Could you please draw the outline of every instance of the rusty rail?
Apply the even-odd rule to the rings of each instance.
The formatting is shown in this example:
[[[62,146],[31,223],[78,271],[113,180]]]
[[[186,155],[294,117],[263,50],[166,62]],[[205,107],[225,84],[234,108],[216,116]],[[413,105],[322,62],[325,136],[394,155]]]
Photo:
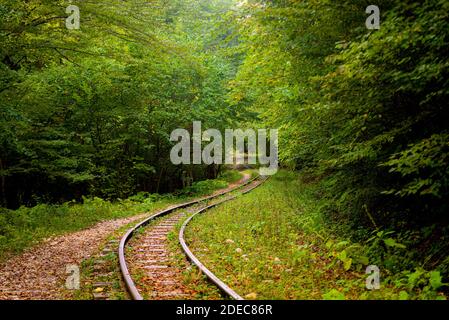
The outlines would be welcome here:
[[[139,292],[129,272],[126,261],[125,254],[125,248],[127,243],[138,229],[145,226],[155,219],[169,214],[177,210],[188,207],[201,202],[217,198],[224,195],[235,191],[251,183],[260,177],[258,176],[247,181],[241,185],[235,187],[227,191],[221,192],[215,195],[205,197],[184,203],[177,205],[172,206],[164,210],[150,216],[137,224],[133,227],[129,229],[121,239],[118,250],[119,265],[121,273],[127,289],[133,300],[143,300],[142,296]],[[231,199],[236,198],[232,197]],[[225,202],[221,201],[220,203]]]
[[[178,238],[184,252],[191,262],[194,263],[207,278],[218,287],[227,295],[232,298],[236,300],[245,300],[221,280],[213,273],[195,256],[186,243],[184,236],[185,232],[185,229],[190,221],[197,215],[202,213],[225,202],[235,199],[238,196],[234,196],[210,205],[206,207],[199,210],[190,216],[183,224],[180,230]],[[247,193],[251,191],[261,185],[266,179],[266,177],[254,186],[243,192],[243,194]]]

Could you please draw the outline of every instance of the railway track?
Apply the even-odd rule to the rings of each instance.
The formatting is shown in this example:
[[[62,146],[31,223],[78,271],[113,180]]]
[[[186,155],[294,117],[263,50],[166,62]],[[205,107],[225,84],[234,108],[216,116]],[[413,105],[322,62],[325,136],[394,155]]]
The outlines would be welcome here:
[[[239,300],[243,299],[201,263],[189,248],[184,238],[184,232],[187,225],[195,216],[204,212],[209,209],[227,201],[234,199],[240,194],[249,192],[264,182],[267,178],[258,176],[252,179],[247,179],[243,184],[217,194],[174,206],[153,215],[142,221],[127,231],[120,241],[118,253],[120,269],[126,288],[133,300],[144,300],[144,296],[149,299],[159,300],[174,299],[187,299],[192,292],[182,284],[182,268],[172,261],[168,242],[168,237],[178,224],[183,222],[178,235],[179,244],[188,260],[195,264],[206,277],[227,296]]]

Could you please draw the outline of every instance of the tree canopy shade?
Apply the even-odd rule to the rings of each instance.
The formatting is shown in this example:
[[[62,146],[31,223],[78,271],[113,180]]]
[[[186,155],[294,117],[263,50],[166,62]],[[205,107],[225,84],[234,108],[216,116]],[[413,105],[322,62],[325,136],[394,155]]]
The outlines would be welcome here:
[[[381,30],[367,30],[365,25],[367,1],[291,1],[248,2],[245,8],[250,13],[241,17],[239,26],[245,48],[248,53],[233,84],[232,101],[258,110],[267,125],[281,128],[280,152],[283,162],[294,168],[310,168],[327,176],[328,186],[335,201],[335,209],[351,216],[351,221],[372,223],[365,211],[375,212],[376,218],[391,220],[393,212],[405,214],[412,220],[447,219],[447,204],[449,171],[448,162],[449,151],[448,128],[448,42],[449,32],[447,14],[449,1],[378,1],[377,5],[381,8]]]
[[[203,169],[173,167],[169,160],[170,147],[169,134],[174,128],[188,128],[194,120],[199,120],[211,127],[224,128],[229,118],[225,84],[237,66],[227,62],[214,42],[217,37],[223,37],[212,27],[221,20],[219,15],[209,13],[225,6],[226,2],[211,2],[207,6],[197,1],[75,1],[70,3],[79,6],[81,14],[80,30],[67,30],[65,26],[67,1],[9,1],[0,5],[0,40],[2,44],[0,54],[1,159],[0,157],[2,203],[11,207],[43,201],[65,200],[88,193],[106,197],[124,197],[140,190],[155,192],[169,191],[179,186],[182,170],[194,171],[197,179],[205,177]]]
[[[308,169],[327,177],[329,193],[335,200],[335,208],[370,223],[365,211],[376,211],[380,219],[399,211],[419,219],[445,216],[447,208],[443,200],[448,194],[448,137],[447,124],[448,66],[447,1],[377,1],[381,11],[381,29],[368,31],[365,26],[367,1],[197,1],[75,1],[81,12],[81,30],[65,29],[67,1],[3,1],[0,7],[0,69],[1,147],[0,168],[2,204],[13,207],[42,200],[57,201],[88,194],[114,198],[124,197],[140,190],[156,192],[171,190],[180,185],[180,175],[186,170],[198,178],[204,177],[204,168],[186,168],[171,166],[169,133],[176,128],[191,129],[192,120],[201,120],[204,126],[222,130],[232,124],[280,128],[280,155],[283,164],[296,169]]]

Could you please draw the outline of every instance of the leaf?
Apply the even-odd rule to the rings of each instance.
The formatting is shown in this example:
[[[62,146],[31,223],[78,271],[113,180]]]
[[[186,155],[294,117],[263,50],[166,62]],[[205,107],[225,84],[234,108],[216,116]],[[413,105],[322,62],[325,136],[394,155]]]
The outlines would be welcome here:
[[[348,260],[347,258],[344,262],[344,267],[345,271],[348,271],[351,267],[352,263],[352,259],[350,257]]]
[[[409,295],[406,291],[402,290],[401,292],[400,290],[399,296],[399,300],[407,300],[409,299]]]
[[[346,250],[342,250],[344,251],[339,252],[337,256],[340,260],[344,262],[347,258],[347,254]]]
[[[398,243],[392,238],[388,238],[383,240],[385,244],[386,245],[390,247],[394,247],[402,249],[405,249],[406,247],[405,245]]]
[[[433,271],[429,272],[429,282],[432,288],[435,290],[439,289],[440,287],[444,285],[442,282],[442,276],[441,276],[439,271]]]
[[[322,295],[322,298],[325,300],[345,300],[345,295],[341,292],[335,289],[333,289],[328,292]]]
[[[258,299],[257,298],[257,293],[251,292],[253,293],[250,293],[246,295],[245,294],[245,299],[252,300]]]
[[[369,258],[365,256],[356,256],[355,259],[357,262],[363,265],[368,265],[369,263]]]

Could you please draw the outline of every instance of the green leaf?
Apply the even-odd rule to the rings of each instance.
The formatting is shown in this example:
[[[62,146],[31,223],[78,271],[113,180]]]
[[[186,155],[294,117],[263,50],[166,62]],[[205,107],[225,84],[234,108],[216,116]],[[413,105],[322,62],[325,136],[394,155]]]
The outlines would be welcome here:
[[[335,289],[333,289],[328,292],[322,295],[323,299],[326,300],[345,300],[345,295],[341,292]]]
[[[350,257],[348,260],[347,258],[344,262],[344,267],[345,271],[348,271],[351,267],[352,263],[352,259]]]
[[[435,290],[439,289],[440,287],[444,285],[442,282],[442,276],[441,276],[439,271],[433,271],[429,272],[429,282],[432,288]]]
[[[402,290],[401,292],[400,290],[399,296],[399,300],[407,300],[409,299],[409,295],[406,291]]]
[[[384,243],[389,247],[393,247],[403,249],[407,248],[406,247],[405,245],[398,243],[392,238],[386,238],[388,239],[384,239]]]

